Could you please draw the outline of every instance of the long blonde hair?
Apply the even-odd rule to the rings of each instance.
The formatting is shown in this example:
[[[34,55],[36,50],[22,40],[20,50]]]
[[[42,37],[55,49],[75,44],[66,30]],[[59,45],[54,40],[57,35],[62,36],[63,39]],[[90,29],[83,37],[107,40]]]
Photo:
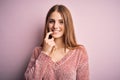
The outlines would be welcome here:
[[[49,30],[48,27],[48,20],[51,14],[56,11],[60,13],[63,18],[65,27],[64,35],[64,39],[65,47],[70,49],[74,49],[74,48],[79,46],[76,41],[74,30],[74,28],[71,14],[67,7],[66,7],[63,5],[54,5],[48,12],[46,17],[45,26],[43,40],[44,40],[45,37]],[[43,42],[42,42],[41,46],[43,47]]]

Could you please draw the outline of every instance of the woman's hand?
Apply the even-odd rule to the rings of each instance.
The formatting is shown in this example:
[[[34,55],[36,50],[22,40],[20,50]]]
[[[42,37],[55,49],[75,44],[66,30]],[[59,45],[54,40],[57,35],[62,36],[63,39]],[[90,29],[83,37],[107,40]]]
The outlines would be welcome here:
[[[55,44],[53,36],[50,40],[49,37],[53,32],[48,32],[46,35],[45,40],[44,38],[43,50],[42,51],[46,52],[47,56],[48,54],[49,56],[52,51],[54,47],[55,49]]]

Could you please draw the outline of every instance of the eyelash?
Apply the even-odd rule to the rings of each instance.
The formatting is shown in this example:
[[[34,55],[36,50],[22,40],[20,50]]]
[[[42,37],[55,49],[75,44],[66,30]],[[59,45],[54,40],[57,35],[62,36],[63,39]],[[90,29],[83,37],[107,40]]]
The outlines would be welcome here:
[[[49,21],[49,23],[53,23],[55,21]]]
[[[65,22],[61,21],[60,20],[60,24],[63,24]]]
[[[63,21],[59,21],[60,25],[61,24],[65,23]],[[49,23],[55,23],[55,21],[49,21]]]

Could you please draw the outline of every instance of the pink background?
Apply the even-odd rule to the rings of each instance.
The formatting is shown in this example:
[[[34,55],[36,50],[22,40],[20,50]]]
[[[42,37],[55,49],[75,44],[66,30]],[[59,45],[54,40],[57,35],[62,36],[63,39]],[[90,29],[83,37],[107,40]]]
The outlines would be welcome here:
[[[43,34],[44,23],[46,14],[50,7],[51,7],[55,4],[63,4],[67,6],[70,10],[72,14],[75,30],[77,41],[85,46],[87,50],[89,56],[90,72],[90,80],[120,80],[120,1],[118,0],[65,0],[34,0],[21,0],[17,1],[13,0],[1,0],[0,3],[0,80],[21,80],[23,79],[23,75],[33,50],[35,46],[39,45],[41,42],[41,38]]]

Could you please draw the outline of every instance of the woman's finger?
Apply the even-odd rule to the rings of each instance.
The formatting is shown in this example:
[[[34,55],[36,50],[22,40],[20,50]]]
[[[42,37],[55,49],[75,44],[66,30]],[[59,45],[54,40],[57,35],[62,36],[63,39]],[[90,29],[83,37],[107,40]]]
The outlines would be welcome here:
[[[50,47],[51,46],[55,46],[55,42],[54,41],[50,41],[52,42],[49,42]]]
[[[50,35],[54,32],[48,32],[46,35],[45,39],[47,39],[45,40],[49,39],[49,35]]]

